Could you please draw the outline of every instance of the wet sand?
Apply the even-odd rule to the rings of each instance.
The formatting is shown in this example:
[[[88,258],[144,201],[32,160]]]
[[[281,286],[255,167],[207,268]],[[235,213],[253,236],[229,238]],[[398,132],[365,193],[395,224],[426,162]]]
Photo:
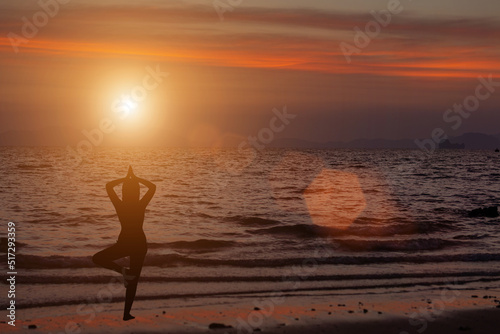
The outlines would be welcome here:
[[[492,290],[460,290],[456,291],[440,289],[428,291],[374,294],[364,294],[353,292],[349,294],[328,294],[301,296],[223,296],[215,298],[199,298],[146,301],[142,300],[135,302],[132,314],[137,318],[124,323],[121,319],[123,303],[107,303],[88,305],[72,305],[18,310],[18,320],[15,328],[2,323],[0,327],[3,332],[56,333],[235,333],[354,333],[388,334],[439,333],[496,333],[500,324],[500,294]]]

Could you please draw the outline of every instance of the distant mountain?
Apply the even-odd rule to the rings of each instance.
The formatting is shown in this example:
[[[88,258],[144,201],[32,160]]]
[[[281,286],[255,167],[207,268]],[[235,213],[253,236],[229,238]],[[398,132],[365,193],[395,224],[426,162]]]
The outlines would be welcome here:
[[[379,138],[377,139],[359,139],[346,142],[327,142],[325,143],[313,142],[297,139],[289,139],[277,139],[272,143],[272,147],[295,148],[339,148],[362,149],[419,149],[413,139],[392,140]],[[488,135],[480,133],[466,133],[456,137],[450,137],[448,148],[482,149],[493,150],[500,147],[500,135]]]
[[[453,143],[448,139],[447,139],[438,144],[439,149],[465,149],[465,144],[463,143]]]
[[[465,149],[482,149],[493,150],[496,148],[500,148],[500,138],[494,135],[488,135],[480,133],[467,133],[456,137],[450,138],[450,142],[460,144],[461,143],[465,144]]]
[[[359,139],[348,142],[341,143],[341,148],[364,149],[398,149],[396,148],[405,149],[411,149],[416,148],[415,143],[411,140],[407,139],[401,140],[391,140],[379,138],[377,139]],[[333,141],[327,145],[334,148],[335,144]]]
[[[330,148],[373,149],[396,148],[403,148],[414,149],[416,146],[413,141],[408,139],[402,140],[374,139],[361,139],[345,142],[334,142],[334,141],[322,143],[318,142],[314,142],[298,139],[288,138],[286,139],[278,139],[272,142],[270,146],[278,148]]]

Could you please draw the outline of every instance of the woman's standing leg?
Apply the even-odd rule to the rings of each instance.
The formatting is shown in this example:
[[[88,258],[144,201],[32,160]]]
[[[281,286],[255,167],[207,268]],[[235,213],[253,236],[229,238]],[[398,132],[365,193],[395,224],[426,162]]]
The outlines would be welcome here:
[[[144,249],[137,249],[130,257],[130,270],[127,271],[127,275],[134,277],[130,280],[127,280],[126,296],[125,303],[123,320],[130,320],[135,318],[130,314],[130,311],[136,294],[137,286],[140,275],[143,265],[147,250],[145,246]]]

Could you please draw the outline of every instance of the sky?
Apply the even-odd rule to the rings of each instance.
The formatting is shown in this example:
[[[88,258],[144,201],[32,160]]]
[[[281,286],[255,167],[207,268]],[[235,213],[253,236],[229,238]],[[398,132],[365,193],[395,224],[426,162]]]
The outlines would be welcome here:
[[[285,108],[296,117],[276,136],[317,141],[335,141],[362,138],[428,138],[435,128],[443,128],[449,136],[468,132],[500,133],[500,85],[455,129],[442,118],[448,110],[475,94],[479,75],[500,83],[500,2],[496,0],[401,0],[398,7],[391,1],[332,0],[273,0],[120,1],[34,0],[14,1],[0,0],[0,131],[25,131],[56,127],[72,133],[98,128],[104,118],[112,118],[118,130],[108,137],[138,142],[147,135],[166,133],[200,143],[215,136],[234,135],[243,137],[258,134],[274,116],[272,110]],[[390,22],[376,23],[373,12],[384,18],[384,13],[390,13]],[[157,82],[145,80],[152,71],[163,73]],[[360,38],[368,25],[374,29],[367,39]],[[145,90],[144,81],[155,88]],[[164,144],[169,145],[168,136],[163,136]]]

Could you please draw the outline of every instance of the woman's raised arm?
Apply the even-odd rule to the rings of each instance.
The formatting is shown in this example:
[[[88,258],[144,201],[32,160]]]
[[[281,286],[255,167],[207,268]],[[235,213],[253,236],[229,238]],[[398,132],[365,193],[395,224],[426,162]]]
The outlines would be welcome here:
[[[156,189],[156,185],[149,181],[135,176],[138,182],[144,184],[148,189],[147,193],[144,196],[140,201],[142,205],[147,206],[153,197],[155,193]]]
[[[106,185],[106,187],[107,193],[111,201],[115,207],[121,203],[121,202],[118,196],[114,190],[114,186],[115,187],[122,183],[127,179],[125,178],[121,178],[116,180],[108,182]]]

